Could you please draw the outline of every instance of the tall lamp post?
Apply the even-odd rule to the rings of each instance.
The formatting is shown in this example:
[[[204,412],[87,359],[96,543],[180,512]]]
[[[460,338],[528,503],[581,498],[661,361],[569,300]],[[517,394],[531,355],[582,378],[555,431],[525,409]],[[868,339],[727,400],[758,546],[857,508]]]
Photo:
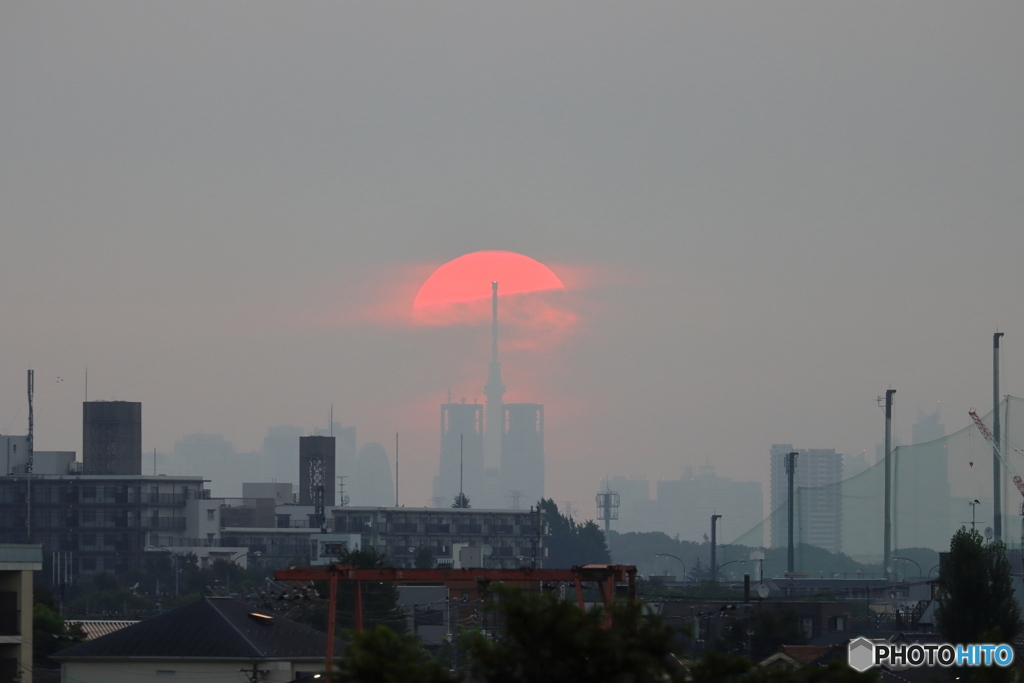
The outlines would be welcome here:
[[[169,548],[161,546],[150,546],[146,549],[156,550],[168,553],[174,558],[175,588],[175,597],[179,597],[179,571],[178,554]]]
[[[917,566],[918,570],[918,577],[922,577],[922,569],[920,565],[914,560],[909,558],[903,557],[898,557],[894,556],[893,559],[902,561],[907,562],[912,562]]]
[[[672,554],[664,553],[655,553],[654,557],[669,557],[674,559],[680,562],[683,566],[684,573],[683,574],[683,582],[686,583],[686,566],[684,561],[680,558]]]
[[[981,504],[979,500],[976,499],[968,503],[972,508],[972,531],[976,530],[976,506]]]
[[[725,567],[731,564],[736,563],[745,564],[746,560],[732,560],[734,561],[730,561],[723,564],[719,567],[719,571],[721,574],[721,570]]]

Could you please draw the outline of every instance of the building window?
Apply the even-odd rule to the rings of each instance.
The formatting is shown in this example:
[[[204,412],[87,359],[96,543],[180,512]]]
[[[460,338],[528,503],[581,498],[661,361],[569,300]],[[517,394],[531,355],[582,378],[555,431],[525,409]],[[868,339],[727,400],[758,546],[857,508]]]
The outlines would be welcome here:
[[[804,636],[809,640],[814,638],[814,618],[806,617],[801,619],[801,625]]]
[[[208,509],[207,512],[207,520],[210,521],[214,521],[215,519],[215,515],[216,511],[213,509]]]

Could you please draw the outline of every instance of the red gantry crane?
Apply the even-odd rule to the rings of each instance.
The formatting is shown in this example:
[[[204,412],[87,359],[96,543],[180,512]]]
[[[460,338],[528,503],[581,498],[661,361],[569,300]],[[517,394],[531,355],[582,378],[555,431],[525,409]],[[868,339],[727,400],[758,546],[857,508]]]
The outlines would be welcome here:
[[[480,568],[460,569],[412,569],[390,568],[365,569],[337,564],[275,570],[275,581],[329,581],[329,599],[327,608],[326,671],[330,673],[333,658],[338,581],[346,581],[354,584],[355,608],[355,631],[363,632],[363,616],[361,582],[366,581],[387,581],[396,583],[433,584],[447,585],[452,582],[471,582],[484,587],[491,582],[506,582],[516,584],[540,584],[562,582],[574,585],[578,604],[581,610],[585,608],[583,582],[594,582],[597,586],[606,609],[615,601],[616,584],[625,583],[629,600],[636,600],[636,567],[631,565],[595,565],[575,566],[571,569],[484,569]],[[611,613],[606,611],[605,626],[611,625]]]

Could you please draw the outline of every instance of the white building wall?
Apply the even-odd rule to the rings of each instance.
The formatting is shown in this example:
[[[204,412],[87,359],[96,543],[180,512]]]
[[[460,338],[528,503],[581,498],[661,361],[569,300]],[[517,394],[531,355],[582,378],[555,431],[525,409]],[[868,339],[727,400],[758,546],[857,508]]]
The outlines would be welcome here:
[[[164,681],[216,681],[220,683],[249,683],[250,679],[239,669],[248,668],[251,673],[254,662],[241,660],[231,661],[204,661],[188,662],[177,660],[143,662],[122,660],[102,662],[65,662],[62,666],[62,681],[73,681],[77,683],[134,683],[153,680]],[[260,677],[260,682],[275,683],[287,683],[293,680],[298,671],[314,672],[322,669],[322,663],[310,662],[304,663],[256,661],[257,669],[269,671]]]

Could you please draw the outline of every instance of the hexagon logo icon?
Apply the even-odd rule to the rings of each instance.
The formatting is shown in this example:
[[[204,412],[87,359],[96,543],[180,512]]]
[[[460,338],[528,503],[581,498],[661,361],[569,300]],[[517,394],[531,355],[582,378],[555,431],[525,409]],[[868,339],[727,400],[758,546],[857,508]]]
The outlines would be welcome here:
[[[848,662],[849,666],[859,672],[864,672],[871,668],[874,664],[874,644],[865,638],[860,637],[851,641],[848,646]]]

